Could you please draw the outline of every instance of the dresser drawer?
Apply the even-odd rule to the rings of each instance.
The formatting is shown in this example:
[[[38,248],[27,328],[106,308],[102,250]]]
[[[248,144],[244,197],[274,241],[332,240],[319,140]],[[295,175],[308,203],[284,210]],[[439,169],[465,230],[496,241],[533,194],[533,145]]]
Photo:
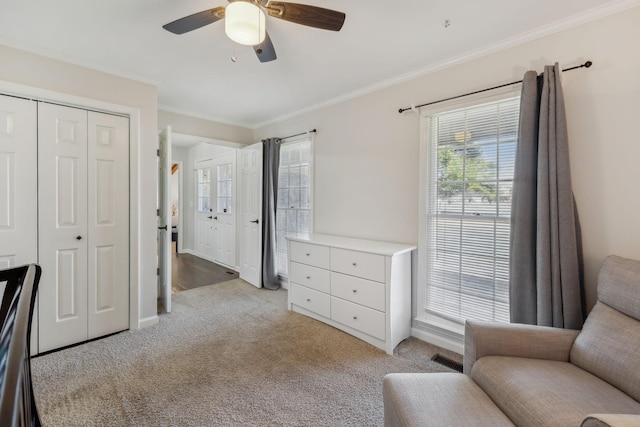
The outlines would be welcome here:
[[[385,314],[381,312],[350,302],[335,297],[331,297],[331,319],[335,321],[372,336],[381,340],[385,340]]]
[[[289,275],[290,281],[325,293],[330,293],[330,272],[327,270],[291,261]]]
[[[331,294],[334,296],[381,311],[385,311],[385,284],[339,273],[331,272]]]
[[[350,275],[364,278],[384,283],[385,281],[385,256],[349,250],[335,248],[331,248],[331,270]]]
[[[316,245],[294,241],[290,241],[290,260],[301,263],[327,269],[330,268],[330,247]]]
[[[289,290],[290,296],[290,302],[296,305],[326,317],[329,318],[331,313],[330,308],[330,295],[322,293],[312,289],[300,285],[292,284]]]

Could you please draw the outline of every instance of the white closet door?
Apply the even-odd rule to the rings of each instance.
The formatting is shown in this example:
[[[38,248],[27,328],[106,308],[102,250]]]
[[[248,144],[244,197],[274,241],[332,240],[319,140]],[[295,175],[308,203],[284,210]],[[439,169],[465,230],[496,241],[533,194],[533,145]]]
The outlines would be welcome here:
[[[90,339],[129,328],[129,160],[128,156],[129,144],[129,118],[93,112],[88,112],[88,255],[88,338]]]
[[[0,270],[37,261],[37,132],[36,123],[37,117],[36,102],[0,95]]]
[[[43,352],[87,339],[87,134],[87,111],[68,107],[38,103],[38,184],[39,262],[43,270],[39,292],[39,351]]]
[[[0,270],[20,265],[37,262],[37,105],[33,101],[0,95]],[[37,311],[35,311],[32,321],[31,354],[38,354],[38,328]],[[4,290],[4,285],[0,284],[0,296]]]

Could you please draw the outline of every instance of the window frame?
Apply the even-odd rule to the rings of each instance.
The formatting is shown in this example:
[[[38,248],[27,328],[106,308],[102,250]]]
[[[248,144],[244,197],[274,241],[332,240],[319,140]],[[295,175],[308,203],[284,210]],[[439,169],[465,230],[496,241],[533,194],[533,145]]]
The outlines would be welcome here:
[[[285,142],[281,142],[281,149],[288,145],[309,142],[309,221],[309,234],[314,233],[314,181],[314,163],[315,151],[314,147],[315,137],[311,133],[289,138]],[[279,277],[283,283],[287,283],[288,279],[288,276],[278,272]],[[278,240],[277,229],[276,225],[276,245]],[[287,255],[287,263],[288,261],[288,244],[286,249]],[[276,202],[276,218],[278,209]],[[276,252],[280,252],[277,246],[276,247]]]
[[[427,291],[427,265],[426,265],[428,245],[427,239],[428,215],[428,194],[430,189],[428,183],[431,161],[428,137],[429,133],[429,117],[438,114],[454,110],[466,108],[519,96],[521,92],[521,84],[511,86],[494,90],[489,93],[476,94],[464,98],[444,102],[421,108],[420,113],[419,185],[418,247],[417,264],[418,275],[415,323],[429,333],[438,336],[440,339],[462,345],[464,337],[464,324],[448,319],[443,316],[430,315],[424,307]]]

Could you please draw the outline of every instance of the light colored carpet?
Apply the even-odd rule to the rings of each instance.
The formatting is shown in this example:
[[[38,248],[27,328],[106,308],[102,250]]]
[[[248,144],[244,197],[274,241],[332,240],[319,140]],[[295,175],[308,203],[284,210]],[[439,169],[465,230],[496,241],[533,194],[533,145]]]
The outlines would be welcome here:
[[[173,313],[161,316],[159,325],[137,331],[130,331],[33,359],[32,370],[36,400],[44,426],[375,426],[383,424],[382,377],[389,372],[446,372],[450,369],[429,360],[437,351],[450,357],[454,355],[413,338],[404,341],[397,348],[393,357],[376,348],[325,324],[286,310],[286,290],[270,291],[257,289],[237,278],[231,281],[178,293],[173,296]]]

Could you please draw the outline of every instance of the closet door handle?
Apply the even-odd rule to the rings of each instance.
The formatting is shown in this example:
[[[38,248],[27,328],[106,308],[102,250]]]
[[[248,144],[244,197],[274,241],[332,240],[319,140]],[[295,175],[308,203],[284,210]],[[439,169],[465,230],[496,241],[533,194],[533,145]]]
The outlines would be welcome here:
[[[259,222],[259,220],[257,219],[249,222],[252,223],[258,224]]]
[[[167,231],[168,230],[167,225],[166,225],[162,227],[158,227],[159,230],[163,230]]]

